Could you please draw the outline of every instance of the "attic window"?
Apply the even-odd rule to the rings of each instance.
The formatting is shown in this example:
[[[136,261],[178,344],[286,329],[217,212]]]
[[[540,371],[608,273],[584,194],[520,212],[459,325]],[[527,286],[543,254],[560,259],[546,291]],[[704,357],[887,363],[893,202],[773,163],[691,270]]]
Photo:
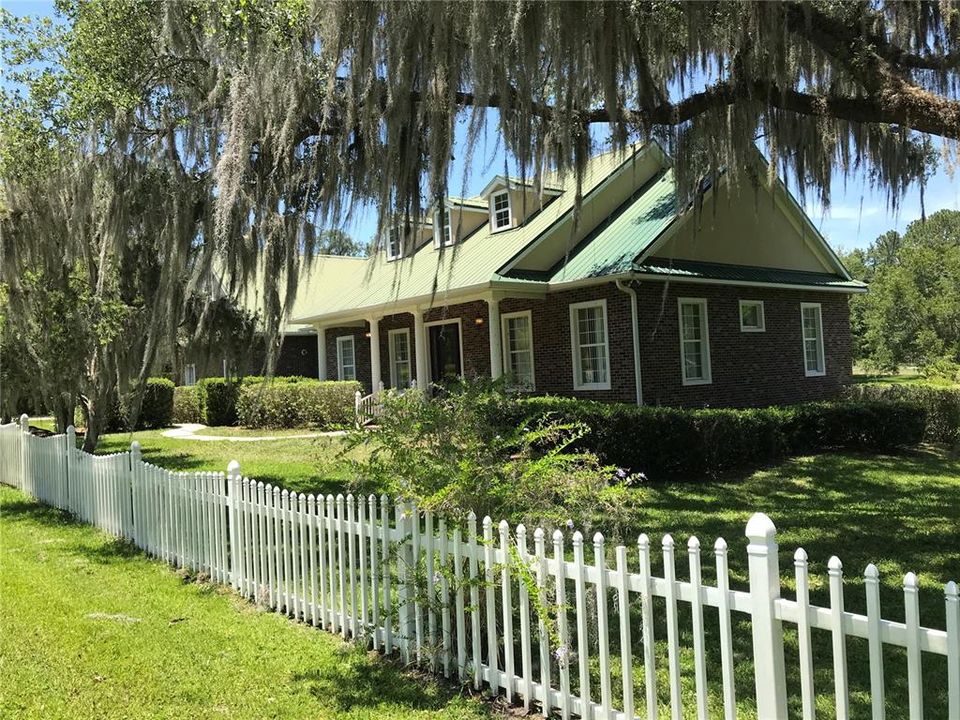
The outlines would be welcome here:
[[[512,226],[511,219],[511,213],[509,192],[505,190],[490,195],[490,208],[491,228],[493,232],[508,229]]]
[[[454,244],[454,239],[450,219],[450,213],[448,208],[443,207],[434,212],[434,245],[436,249],[442,246],[449,246]]]
[[[388,236],[387,249],[386,247],[387,257],[389,261],[400,259],[403,255],[402,233],[399,227],[394,226],[390,228]]]

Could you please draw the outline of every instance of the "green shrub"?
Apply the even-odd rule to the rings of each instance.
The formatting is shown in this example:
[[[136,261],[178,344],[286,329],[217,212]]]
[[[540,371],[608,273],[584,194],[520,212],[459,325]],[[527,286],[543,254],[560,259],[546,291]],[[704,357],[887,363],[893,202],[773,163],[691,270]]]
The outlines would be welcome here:
[[[497,414],[505,428],[518,421],[531,423],[545,416],[567,423],[581,423],[592,430],[578,441],[578,448],[596,453],[602,461],[659,480],[715,478],[773,463],[786,456],[838,448],[892,451],[921,441],[927,414],[918,403],[906,401],[842,401],[753,409],[689,409],[609,404],[568,398],[536,397],[487,408]]]
[[[137,429],[152,429],[168,427],[172,424],[174,401],[174,383],[166,378],[149,378],[146,383],[137,425]]]
[[[198,386],[178,386],[174,388],[173,403],[173,423],[199,423],[203,422],[203,415],[201,410],[200,393]]]
[[[355,393],[362,388],[359,382],[322,381],[303,378],[256,382],[243,382],[239,385],[236,403],[236,416],[240,424],[247,427],[266,428],[332,427],[350,424],[354,421]]]
[[[844,393],[846,397],[855,400],[884,401],[906,401],[922,405],[926,411],[926,424],[924,432],[924,439],[929,442],[946,443],[952,445],[960,442],[960,388],[921,383],[901,384],[866,383],[849,386]]]
[[[214,426],[229,426],[236,425],[238,420],[236,406],[239,386],[237,382],[220,377],[202,378],[197,384],[200,410],[203,424]]]
[[[145,385],[139,413],[134,424],[131,420],[132,410],[118,400],[114,401],[114,406],[106,422],[105,428],[106,432],[119,432],[133,430],[154,429],[168,427],[172,424],[173,418],[174,394],[174,383],[167,378],[148,378]]]

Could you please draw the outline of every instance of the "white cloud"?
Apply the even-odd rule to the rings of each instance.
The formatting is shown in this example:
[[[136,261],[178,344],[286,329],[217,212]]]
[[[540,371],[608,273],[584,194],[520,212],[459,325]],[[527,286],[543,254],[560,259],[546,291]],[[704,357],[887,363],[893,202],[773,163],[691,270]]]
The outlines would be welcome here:
[[[883,210],[879,205],[866,205],[862,207],[858,206],[842,204],[833,204],[826,209],[818,203],[809,203],[804,210],[816,221],[827,219],[835,221],[856,221],[877,215]]]

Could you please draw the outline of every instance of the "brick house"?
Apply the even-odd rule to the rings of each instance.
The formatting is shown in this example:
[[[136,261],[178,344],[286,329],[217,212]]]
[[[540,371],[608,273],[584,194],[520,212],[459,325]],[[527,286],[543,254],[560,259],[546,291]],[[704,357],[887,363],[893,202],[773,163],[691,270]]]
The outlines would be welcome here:
[[[749,406],[795,402],[832,396],[850,379],[851,359],[848,296],[866,288],[853,279],[782,184],[733,187],[723,179],[704,193],[700,207],[676,210],[671,162],[655,143],[625,153],[594,157],[584,176],[580,214],[575,219],[573,179],[548,176],[536,185],[498,175],[477,198],[452,198],[405,237],[393,230],[380,253],[360,263],[331,257],[321,261],[290,322],[315,327],[320,378],[361,380],[366,388],[428,386],[454,376],[506,377],[509,384],[535,392],[623,402],[688,406]]]

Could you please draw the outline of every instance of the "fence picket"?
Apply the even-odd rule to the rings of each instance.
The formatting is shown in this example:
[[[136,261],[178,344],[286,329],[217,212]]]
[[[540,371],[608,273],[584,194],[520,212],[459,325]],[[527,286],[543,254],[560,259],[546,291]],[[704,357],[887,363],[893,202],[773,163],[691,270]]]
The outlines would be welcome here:
[[[948,670],[948,693],[949,699],[948,714],[949,720],[960,720],[960,591],[956,582],[950,580],[944,587],[945,596]]]
[[[510,551],[509,524],[503,519],[499,525],[500,547],[502,555],[501,574],[501,599],[504,658],[504,672],[505,680],[503,684],[505,697],[512,704],[514,692],[513,688],[514,672],[514,646],[512,590],[510,567]]]
[[[533,691],[533,677],[530,632],[530,616],[529,591],[526,583],[521,581],[519,587],[520,632],[521,648],[521,671],[523,679],[523,687],[520,692],[523,699],[523,706],[525,711],[529,711],[531,706]],[[524,573],[529,573],[530,565],[525,525],[519,524],[516,530],[517,551],[520,565]]]
[[[921,654],[920,650],[918,580],[917,576],[913,572],[909,572],[905,575],[903,583],[905,622],[907,629],[907,658],[909,706],[909,716],[911,720],[922,720],[924,716],[923,705]]]
[[[368,500],[369,532],[371,593],[372,630],[372,643],[374,649],[382,648],[385,653],[390,652],[383,640],[383,635],[381,630],[380,599],[380,581],[379,576],[380,570],[379,563],[377,523],[378,516],[377,507],[377,500],[375,494],[370,494]]]
[[[620,631],[623,713],[627,718],[634,718],[635,714],[633,679],[633,662],[629,586],[629,576],[626,547],[621,545],[616,547],[617,581],[618,604]]]
[[[719,595],[719,605],[718,603],[721,653],[722,690],[724,714],[724,720],[735,720],[736,714],[735,686],[734,682],[733,651],[730,599],[729,574],[727,553],[728,549],[726,541],[722,538],[718,538],[715,543],[714,548],[716,562],[717,584]]]
[[[808,557],[803,548],[798,548],[794,556],[796,588],[798,607],[798,635],[800,670],[801,696],[804,720],[814,720],[815,716],[814,673],[810,621],[809,583],[808,570]]]
[[[671,719],[676,720],[682,719],[680,666],[679,657],[679,641],[676,576],[674,554],[674,541],[671,535],[667,534],[662,538],[662,547],[664,562],[664,577],[666,585],[666,605],[669,681],[671,704]]]
[[[481,636],[480,607],[478,577],[478,561],[477,530],[476,514],[470,510],[467,521],[469,557],[468,567],[470,582],[471,626],[471,658],[474,681],[474,687],[477,691],[481,686]]]
[[[847,672],[846,643],[843,627],[844,605],[842,570],[842,563],[836,556],[832,556],[828,562],[828,572],[830,596],[834,677],[836,714],[838,720],[848,720],[849,714],[849,694]]]
[[[393,632],[393,625],[396,614],[393,610],[391,590],[391,581],[389,509],[388,495],[382,494],[380,510],[381,516],[381,557],[382,579],[382,603],[384,611],[384,634],[383,641],[385,654],[392,654],[394,649]]]
[[[352,493],[346,496],[346,520],[345,531],[342,535],[347,544],[349,599],[350,612],[349,616],[350,622],[350,634],[352,638],[357,638],[358,634],[357,629],[358,616],[357,607],[357,590],[356,575],[357,571],[356,558],[355,528],[356,522],[354,497]]]
[[[697,716],[699,720],[708,720],[706,663],[704,643],[704,621],[702,576],[699,539],[693,535],[688,541],[688,554],[690,578],[693,598],[691,602],[692,614],[694,654],[694,668]]]
[[[885,697],[881,632],[881,613],[880,606],[879,573],[877,566],[871,563],[867,565],[864,574],[864,584],[866,595],[871,691],[872,720],[885,720]]]
[[[570,643],[567,620],[565,558],[563,533],[558,528],[553,535],[553,548],[556,567],[555,578],[555,589],[557,612],[557,628],[558,646],[555,652],[558,667],[560,696],[560,708],[562,719],[567,720],[571,717],[571,693],[569,667],[570,654]]]
[[[540,689],[543,715],[549,716],[553,709],[551,699],[551,669],[549,639],[546,620],[543,616],[543,602],[539,602],[537,606],[540,670]],[[545,553],[545,538],[544,529],[537,527],[534,533],[534,544],[536,560],[536,582],[539,595],[542,599],[546,593],[548,568]]]
[[[460,528],[455,527],[453,537],[453,551],[455,594],[456,619],[457,631],[457,661],[458,677],[462,684],[466,679],[466,617],[462,548],[462,536]]]
[[[445,518],[441,518],[439,524],[439,549],[441,573],[440,580],[441,587],[439,604],[441,616],[442,652],[442,664],[444,677],[449,678],[451,673],[452,655],[452,642],[450,612],[449,553],[449,537]]]
[[[497,695],[500,687],[499,677],[498,650],[499,640],[497,635],[494,566],[494,553],[492,523],[490,516],[485,516],[482,523],[483,529],[484,557],[484,570],[487,652],[487,665],[489,672],[487,681],[492,695]]]
[[[427,639],[431,671],[436,672],[437,666],[437,621],[435,605],[436,599],[435,558],[434,516],[432,512],[427,510],[424,517],[425,531],[424,543],[425,553],[425,576],[427,616]]]
[[[578,691],[581,702],[581,715],[588,720],[593,716],[590,689],[589,652],[588,619],[586,598],[587,594],[586,571],[583,543],[583,534],[579,531],[575,531],[572,537],[573,553],[573,559],[576,570],[574,575],[577,631],[577,648],[579,684]]]

